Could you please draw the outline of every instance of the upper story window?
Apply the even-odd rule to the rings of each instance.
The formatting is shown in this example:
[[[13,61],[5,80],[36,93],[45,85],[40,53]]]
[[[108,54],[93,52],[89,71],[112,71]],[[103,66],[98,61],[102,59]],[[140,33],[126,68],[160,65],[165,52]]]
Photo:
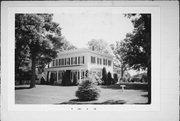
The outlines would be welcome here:
[[[56,59],[56,66],[58,66],[58,59]]]
[[[99,58],[97,56],[97,64],[99,64]]]
[[[91,63],[95,64],[96,62],[96,58],[92,56],[91,57]]]
[[[59,67],[61,64],[61,59],[59,59]]]
[[[80,59],[80,64],[84,64],[84,56],[81,56]]]
[[[103,65],[105,65],[105,59],[103,59]]]
[[[66,58],[66,65],[70,65],[70,58]]]
[[[62,65],[65,65],[65,59],[62,59]]]
[[[108,60],[108,66],[111,66],[111,60]]]
[[[102,59],[101,58],[99,59],[100,65],[102,65]]]
[[[71,57],[71,65],[73,65],[77,64],[77,57]]]
[[[80,57],[78,57],[78,64],[80,64]]]
[[[54,68],[55,64],[55,60],[54,59],[52,65]]]
[[[84,56],[79,56],[77,57],[65,58],[57,59],[52,61],[52,67],[59,66],[70,65],[83,64],[85,63],[85,59]]]
[[[108,60],[103,58],[103,65],[108,65]]]

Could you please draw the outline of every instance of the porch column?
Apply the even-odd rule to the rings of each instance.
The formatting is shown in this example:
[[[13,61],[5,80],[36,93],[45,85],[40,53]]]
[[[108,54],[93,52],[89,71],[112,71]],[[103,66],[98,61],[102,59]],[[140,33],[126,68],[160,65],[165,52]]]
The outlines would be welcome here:
[[[79,80],[80,78],[79,83],[81,83],[81,68],[79,71]]]

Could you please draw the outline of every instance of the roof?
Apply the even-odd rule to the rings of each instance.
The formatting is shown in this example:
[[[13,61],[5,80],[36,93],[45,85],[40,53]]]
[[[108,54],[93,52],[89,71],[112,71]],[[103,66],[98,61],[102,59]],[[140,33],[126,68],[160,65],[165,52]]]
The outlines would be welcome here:
[[[80,49],[76,49],[64,51],[60,51],[59,54],[67,54],[76,53],[87,52],[95,54],[104,56],[108,57],[112,57],[111,58],[115,56],[113,55],[108,54],[97,52],[99,51],[93,51],[89,49],[83,48],[78,48]]]

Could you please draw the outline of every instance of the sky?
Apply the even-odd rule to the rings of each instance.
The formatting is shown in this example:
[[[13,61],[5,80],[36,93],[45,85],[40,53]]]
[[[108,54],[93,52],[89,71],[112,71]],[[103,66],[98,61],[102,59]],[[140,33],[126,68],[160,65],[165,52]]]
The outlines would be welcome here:
[[[84,7],[68,7],[66,8],[59,8],[60,10],[56,13],[54,13],[53,20],[53,21],[58,23],[61,25],[59,25],[62,29],[61,31],[63,36],[74,45],[78,48],[87,48],[87,44],[89,40],[96,39],[102,39],[108,43],[109,44],[114,44],[117,42],[115,41],[120,41],[124,39],[126,35],[126,33],[132,32],[133,28],[133,26],[130,20],[131,19],[126,18],[122,12],[109,7],[105,8],[98,7],[98,8],[89,7],[82,8]],[[134,70],[129,71],[130,75],[134,75],[138,73]]]
[[[96,39],[101,39],[105,40],[108,44],[115,44],[116,41],[119,41],[125,38],[126,33],[131,32],[132,32],[133,26],[130,20],[123,15],[122,13],[118,12],[113,12],[113,10],[108,8],[109,9],[102,9],[82,8],[66,8],[62,10],[61,10],[57,13],[55,13],[53,17],[53,21],[59,23],[61,28],[62,28],[62,35],[69,41],[78,48],[87,48],[87,44],[89,40]]]

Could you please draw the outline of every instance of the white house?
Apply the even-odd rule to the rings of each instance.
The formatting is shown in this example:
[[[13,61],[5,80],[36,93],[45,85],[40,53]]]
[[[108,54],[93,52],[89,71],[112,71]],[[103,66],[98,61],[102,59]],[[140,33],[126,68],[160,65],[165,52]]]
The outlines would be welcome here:
[[[75,74],[80,82],[81,82],[81,79],[85,78],[86,73],[90,72],[95,73],[96,73],[100,76],[102,75],[102,71],[103,67],[105,67],[107,72],[111,72],[113,75],[113,55],[105,54],[94,51],[87,49],[75,49],[77,50],[73,50],[67,51],[59,52],[58,57],[51,62],[45,69],[46,79],[48,81],[51,79],[49,78],[53,78],[54,80],[53,84],[61,84],[62,82],[63,73],[66,71],[66,73],[69,75],[70,81],[71,79],[73,83],[73,78]]]

